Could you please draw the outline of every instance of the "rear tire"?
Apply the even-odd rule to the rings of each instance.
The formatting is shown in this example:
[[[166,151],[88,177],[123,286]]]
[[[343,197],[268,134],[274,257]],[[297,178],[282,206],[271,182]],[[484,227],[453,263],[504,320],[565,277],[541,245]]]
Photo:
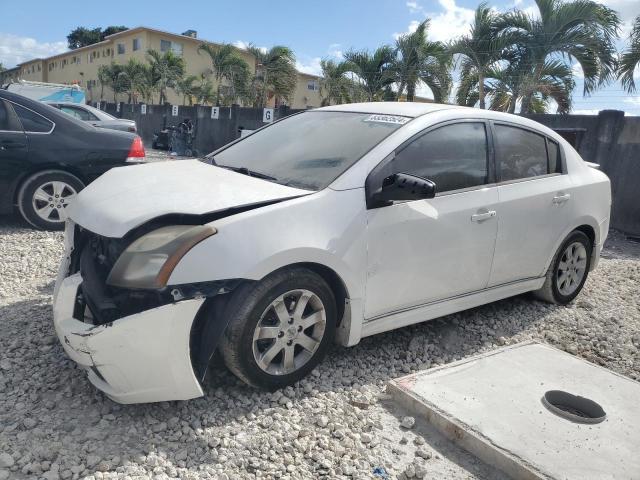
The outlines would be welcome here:
[[[26,179],[19,190],[17,202],[19,210],[24,220],[38,229],[51,230],[62,230],[67,217],[66,212],[67,205],[71,203],[76,196],[84,187],[83,182],[70,173],[58,170],[48,170],[37,173]]]
[[[306,376],[323,358],[335,334],[337,311],[332,290],[320,276],[305,268],[294,267],[281,270],[268,276],[258,283],[243,286],[235,292],[225,312],[231,319],[222,339],[220,351],[227,367],[238,377],[249,385],[272,390],[290,385]]]
[[[591,240],[582,231],[573,231],[562,244],[556,253],[546,274],[545,282],[540,290],[533,292],[535,297],[552,304],[565,305],[571,302],[581,291],[588,276],[590,267],[592,248]]]

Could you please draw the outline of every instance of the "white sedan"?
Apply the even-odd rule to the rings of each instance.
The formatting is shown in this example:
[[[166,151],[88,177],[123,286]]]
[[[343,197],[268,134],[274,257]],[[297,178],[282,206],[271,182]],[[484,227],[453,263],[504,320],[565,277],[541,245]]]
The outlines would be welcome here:
[[[575,298],[597,261],[608,230],[611,198],[609,178],[584,160],[557,133],[531,120],[497,112],[435,104],[367,103],[327,107],[290,116],[214,152],[204,161],[169,162],[112,169],[82,191],[70,208],[66,234],[66,249],[54,295],[54,325],[66,353],[86,370],[91,382],[115,401],[126,403],[187,399],[203,395],[202,383],[214,351],[219,350],[228,368],[248,384],[273,390],[293,383],[307,375],[321,360],[332,342],[349,347],[369,336],[527,292],[562,306]]]

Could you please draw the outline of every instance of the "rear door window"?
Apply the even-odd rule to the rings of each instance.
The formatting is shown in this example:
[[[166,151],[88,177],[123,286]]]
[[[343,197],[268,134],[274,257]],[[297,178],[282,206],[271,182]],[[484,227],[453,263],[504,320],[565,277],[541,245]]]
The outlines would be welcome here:
[[[562,166],[560,153],[559,148],[559,144],[551,140],[547,139],[547,146],[549,162],[549,173],[562,173]]]
[[[549,160],[547,154],[546,137],[521,128],[504,125],[495,125],[496,151],[496,157],[500,172],[500,181],[509,181],[530,178],[555,172],[558,162],[557,150],[554,162],[554,170],[550,169]]]
[[[47,133],[51,132],[54,126],[54,123],[33,111],[17,104],[13,104],[13,107],[23,127],[24,131],[34,133]]]

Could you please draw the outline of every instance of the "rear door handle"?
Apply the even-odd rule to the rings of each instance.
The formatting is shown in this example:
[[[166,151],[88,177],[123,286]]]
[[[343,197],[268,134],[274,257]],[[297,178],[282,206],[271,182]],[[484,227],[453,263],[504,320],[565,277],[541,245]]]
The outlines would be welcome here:
[[[561,204],[568,201],[570,199],[571,195],[568,193],[557,193],[553,198],[553,204]]]
[[[491,218],[496,217],[497,214],[496,211],[485,211],[483,212],[477,213],[472,215],[471,217],[471,221],[476,222],[482,222]]]

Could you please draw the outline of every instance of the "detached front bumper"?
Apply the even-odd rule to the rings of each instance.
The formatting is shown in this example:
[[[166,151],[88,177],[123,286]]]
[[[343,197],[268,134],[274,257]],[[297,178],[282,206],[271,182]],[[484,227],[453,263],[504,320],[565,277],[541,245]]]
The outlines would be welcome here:
[[[161,306],[119,319],[107,324],[96,326],[75,319],[73,314],[78,290],[82,282],[80,272],[63,279],[59,279],[54,300],[54,324],[56,332],[68,356],[86,370],[91,383],[116,402],[124,404],[173,400],[184,400],[202,396],[203,392],[193,370],[190,357],[190,333],[192,324],[205,298],[196,298]]]

